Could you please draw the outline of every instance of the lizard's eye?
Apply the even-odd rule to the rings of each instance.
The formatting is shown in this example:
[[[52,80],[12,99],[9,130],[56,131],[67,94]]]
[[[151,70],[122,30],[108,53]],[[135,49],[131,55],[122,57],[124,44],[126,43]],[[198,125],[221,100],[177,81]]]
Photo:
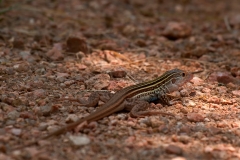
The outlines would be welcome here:
[[[182,73],[182,77],[185,77],[187,75],[184,73]]]

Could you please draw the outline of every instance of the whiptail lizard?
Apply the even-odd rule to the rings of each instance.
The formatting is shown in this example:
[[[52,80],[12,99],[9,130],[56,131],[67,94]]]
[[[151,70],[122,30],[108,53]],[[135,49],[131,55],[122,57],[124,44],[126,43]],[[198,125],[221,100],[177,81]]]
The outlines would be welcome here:
[[[187,72],[177,69],[173,69],[164,73],[163,75],[153,80],[141,83],[127,87],[119,91],[113,95],[113,97],[102,106],[94,112],[87,116],[74,122],[67,125],[59,129],[40,139],[40,140],[49,138],[53,136],[61,134],[65,132],[74,128],[80,124],[86,121],[87,123],[101,119],[114,113],[125,109],[131,111],[131,116],[137,117],[141,116],[157,114],[161,114],[164,112],[157,112],[145,111],[149,104],[148,102],[151,102],[157,100],[165,104],[170,105],[172,104],[167,95],[172,92],[176,91],[187,82],[193,78],[193,73]],[[27,145],[28,146],[37,142],[37,141]]]

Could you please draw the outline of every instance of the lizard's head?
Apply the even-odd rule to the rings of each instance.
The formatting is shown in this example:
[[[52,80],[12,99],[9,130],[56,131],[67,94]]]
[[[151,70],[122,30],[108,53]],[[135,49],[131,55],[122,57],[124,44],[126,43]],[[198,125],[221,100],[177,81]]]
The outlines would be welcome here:
[[[170,92],[176,91],[177,90],[187,82],[188,82],[193,78],[193,74],[191,72],[187,72],[179,69],[174,69],[169,71],[167,72],[169,73],[165,72],[170,75],[168,76],[170,77],[168,82],[167,85],[168,88]]]

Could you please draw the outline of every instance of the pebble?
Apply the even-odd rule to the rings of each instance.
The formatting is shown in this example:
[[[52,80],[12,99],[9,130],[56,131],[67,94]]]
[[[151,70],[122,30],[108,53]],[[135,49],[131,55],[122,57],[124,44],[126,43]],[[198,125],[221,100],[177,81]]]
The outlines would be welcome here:
[[[82,52],[87,54],[88,52],[88,46],[86,40],[84,38],[75,36],[70,36],[67,40],[67,48],[69,52]]]
[[[43,122],[42,121],[39,125],[39,127],[38,127],[40,131],[43,131],[47,129],[48,125],[47,123]]]
[[[223,86],[219,86],[216,88],[219,94],[220,92],[222,94],[223,93],[227,93],[227,87]]]
[[[52,106],[48,105],[44,105],[46,106],[41,106],[40,109],[42,115],[45,116],[49,116],[52,112]]]
[[[13,120],[17,119],[20,115],[20,113],[18,111],[14,110],[8,113],[8,118],[12,120]]]
[[[163,35],[168,38],[171,39],[176,39],[189,37],[191,34],[191,30],[192,30],[190,26],[183,22],[169,22],[165,28],[163,32]]]
[[[179,133],[183,133],[188,134],[191,132],[191,128],[189,126],[185,125],[181,127],[179,131]]]
[[[201,78],[197,77],[192,77],[194,78],[190,81],[193,82],[194,85],[196,86],[200,85],[204,82]]]
[[[204,119],[203,115],[202,115],[198,113],[189,113],[187,114],[187,118],[189,121],[196,122],[200,122],[204,121]]]
[[[126,76],[127,74],[125,71],[121,70],[115,70],[117,71],[113,71],[109,72],[109,76],[110,75],[114,78],[122,78]]]
[[[230,73],[226,72],[217,72],[216,74],[216,78],[219,83],[227,84],[231,82],[231,83],[236,84],[240,84],[240,80],[232,76]]]
[[[176,157],[174,158],[170,159],[172,160],[186,160],[186,158],[182,157]]]
[[[73,80],[68,80],[63,83],[67,86],[69,86],[75,83],[75,81]]]
[[[29,70],[29,65],[25,64],[17,64],[12,67],[18,72],[25,72]]]
[[[13,128],[11,131],[13,135],[20,136],[22,132],[22,130],[17,128]]]
[[[189,99],[188,104],[190,107],[195,107],[196,105],[196,103],[194,101],[190,100]]]
[[[6,73],[6,74],[10,75],[14,75],[15,73],[14,69],[12,68],[14,67],[8,67],[8,69],[7,67],[5,71]]]
[[[59,71],[56,75],[56,80],[60,82],[64,82],[67,77],[69,77],[69,74],[67,73],[59,73]]]
[[[75,146],[81,146],[89,144],[91,141],[87,136],[82,135],[76,136],[70,135],[69,138],[70,142]]]
[[[204,105],[200,107],[202,108],[200,109],[204,110],[208,110],[210,108],[208,106]]]
[[[232,94],[238,97],[240,97],[240,90],[236,90],[232,91]]]
[[[33,95],[35,99],[40,98],[44,98],[46,93],[44,89],[38,89],[34,91],[33,90]]]
[[[206,122],[210,122],[210,119],[208,118],[204,118],[205,123]]]
[[[221,128],[225,128],[229,126],[228,125],[227,123],[223,121],[224,122],[219,122],[217,123],[217,127]]]
[[[201,132],[198,131],[194,133],[193,137],[198,138],[196,139],[200,139],[205,135]]]
[[[235,67],[231,68],[231,74],[235,76],[240,76],[240,67]]]
[[[170,146],[166,147],[165,151],[167,152],[165,153],[180,155],[182,155],[183,151],[181,148],[175,145],[168,145]]]
[[[204,93],[210,93],[211,91],[211,89],[207,88],[203,88],[202,91]]]
[[[62,60],[63,60],[64,57],[63,52],[62,44],[60,43],[55,43],[52,49],[49,50],[46,54],[46,56],[50,59],[55,61]]]
[[[208,128],[208,131],[213,135],[219,134],[222,133],[221,129],[215,127],[212,127]]]
[[[195,126],[193,128],[194,132],[195,131],[203,132],[207,130],[205,124],[202,122],[197,122]]]
[[[127,120],[128,116],[125,114],[118,114],[117,117],[119,120]]]
[[[69,114],[65,121],[67,123],[69,123],[77,121],[79,118],[76,114]]]
[[[189,95],[188,90],[184,89],[183,88],[180,92],[180,95],[183,97],[187,97]],[[179,97],[180,97],[180,96],[179,95]]]
[[[108,87],[110,80],[110,76],[107,74],[100,74],[96,75],[92,77],[86,81],[85,82],[87,85],[89,89],[92,89],[93,88],[97,90],[100,90],[105,88]]]
[[[143,125],[150,126],[151,125],[151,121],[149,117],[143,117],[145,118],[141,118],[139,121],[140,125],[145,124]]]
[[[190,142],[190,137],[186,135],[180,135],[178,138],[178,140],[184,144],[186,144]]]

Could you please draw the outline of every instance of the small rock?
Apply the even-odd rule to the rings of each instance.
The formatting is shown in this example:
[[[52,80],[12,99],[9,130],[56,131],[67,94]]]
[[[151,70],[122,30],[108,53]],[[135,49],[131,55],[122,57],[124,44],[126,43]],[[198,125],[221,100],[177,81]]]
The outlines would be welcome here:
[[[202,55],[199,59],[199,60],[204,61],[211,61],[212,60],[212,56],[204,54],[205,55]]]
[[[111,40],[103,40],[102,42],[101,40],[97,46],[98,49],[105,50],[119,51],[120,50],[119,45],[115,42]],[[112,56],[111,56],[108,54],[106,54],[106,57],[107,61],[112,62],[112,60],[116,60],[116,58]]]
[[[178,140],[184,144],[186,144],[190,142],[190,137],[186,135],[180,135],[178,138]]]
[[[166,153],[172,154],[181,155],[182,155],[183,151],[181,148],[175,145],[168,145],[170,146],[166,147],[166,151],[165,149]]]
[[[193,136],[194,137],[198,139],[200,139],[205,135],[201,132],[195,132]]]
[[[95,76],[90,78],[89,80],[85,81],[85,84],[86,82],[88,88],[92,89],[93,88],[97,90],[100,90],[105,88],[108,87],[110,79],[110,76],[107,74],[99,74]]]
[[[70,76],[68,73],[63,73],[57,72],[56,77],[56,79],[62,78],[66,78]]]
[[[195,107],[196,105],[196,103],[194,101],[190,100],[189,99],[188,104],[190,107]]]
[[[84,70],[88,67],[87,66],[83,64],[78,63],[76,64],[75,64],[78,69],[80,70]]]
[[[163,32],[163,35],[168,38],[171,39],[175,40],[176,39],[189,37],[191,34],[191,30],[192,30],[190,26],[183,22],[169,22]]]
[[[143,124],[147,126],[151,126],[151,121],[149,117],[145,117],[140,119],[139,120],[140,125]]]
[[[121,89],[127,86],[128,84],[124,81],[110,81],[108,86],[107,89],[108,90],[116,91]]]
[[[12,67],[18,72],[25,72],[29,70],[29,65],[25,64],[16,64]]]
[[[13,135],[20,136],[22,132],[22,130],[17,128],[13,128],[11,131]]]
[[[18,111],[14,110],[8,113],[8,118],[12,120],[13,120],[17,119],[20,115],[20,113]]]
[[[232,91],[232,94],[238,97],[240,97],[240,90],[236,90]]]
[[[25,60],[29,62],[34,62],[36,60],[34,56],[31,55],[30,51],[21,51],[20,53],[20,57],[21,56],[23,60]]]
[[[63,55],[62,44],[60,43],[55,43],[52,49],[47,52],[46,55],[49,59],[56,61],[61,60],[65,57]]]
[[[206,127],[204,123],[202,122],[197,122],[196,124],[192,129],[195,133],[195,131],[197,132],[200,131],[198,132],[202,132],[206,131]]]
[[[39,98],[44,98],[46,93],[45,94],[45,90],[41,89],[38,89],[34,91],[33,92],[34,99],[35,97],[36,99]]]
[[[196,86],[201,85],[204,81],[198,77],[192,77],[194,78],[190,81],[193,82],[194,85]]]
[[[203,122],[204,120],[204,118],[201,114],[197,113],[189,113],[187,114],[187,118],[189,121],[196,122]]]
[[[79,118],[76,114],[69,114],[65,121],[67,122],[65,123],[69,123],[77,121]]]
[[[77,37],[69,37],[67,40],[67,47],[69,52],[75,52],[75,53],[80,51],[84,53],[88,53],[88,46],[86,41],[85,40],[85,39]]]
[[[240,80],[234,77],[228,72],[214,72],[216,73],[212,73],[209,77],[209,81],[218,81],[218,83],[226,84],[231,83],[236,84],[240,84]]]
[[[71,143],[75,146],[81,146],[89,144],[91,141],[87,136],[71,136],[73,135],[69,136],[69,139]]]
[[[207,88],[203,88],[202,91],[204,93],[210,93],[211,91],[211,89]]]
[[[73,80],[68,80],[63,83],[67,86],[69,86],[75,83],[75,81]]]
[[[176,157],[174,158],[170,159],[172,160],[186,160],[186,158],[182,157]]]
[[[191,132],[191,128],[188,126],[185,125],[181,127],[179,131],[179,133],[184,133],[189,134]]]
[[[208,100],[207,98],[207,102],[212,103],[219,104],[221,101],[221,99],[216,96],[211,96]]]
[[[125,114],[117,114],[117,119],[120,120],[127,120],[128,116]]]
[[[115,70],[117,71],[113,71],[108,74],[110,75],[114,78],[121,78],[125,77],[127,73],[125,71],[121,70]]]
[[[231,74],[235,77],[240,76],[240,67],[235,67],[231,68]]]
[[[118,122],[116,119],[114,119],[110,121],[110,125],[115,126],[119,123]]]
[[[229,19],[229,21],[230,25],[239,26],[240,22],[240,14],[236,14],[232,15]]]
[[[206,122],[210,122],[210,119],[208,118],[204,118],[205,123]]]
[[[180,91],[180,95],[183,97],[187,97],[189,94],[187,89],[183,89]],[[180,97],[180,96],[179,95],[179,97]]]
[[[167,125],[163,124],[158,127],[158,131],[164,133],[164,134],[168,133],[170,129],[169,129]]]
[[[15,159],[13,157],[18,157],[22,155],[21,152],[22,154],[21,150],[18,150],[12,151],[12,155],[10,156],[9,156],[6,154],[7,150],[3,145],[2,147],[2,143],[0,148],[2,153],[0,155],[0,159],[3,160],[11,160]],[[15,156],[16,155],[18,156]],[[18,158],[15,158],[16,159]]]
[[[220,92],[222,94],[223,93],[227,93],[227,89],[228,90],[226,86],[219,86],[216,88],[219,94]]]
[[[127,25],[123,28],[122,33],[126,36],[132,35],[136,34],[137,28],[135,26],[131,25]]]
[[[15,74],[14,68],[12,67],[7,67],[5,71],[6,74],[11,75]]]
[[[44,84],[43,81],[39,80],[33,80],[35,81],[28,83],[31,85],[30,86],[27,86],[26,87],[27,90],[30,90],[30,87],[31,86],[31,87],[36,88],[42,88]],[[25,87],[25,86],[24,85],[24,87]]]
[[[16,38],[13,42],[13,48],[22,49],[24,49],[25,48],[24,43],[23,41],[19,39],[20,40],[16,40]]]
[[[47,123],[42,122],[38,125],[40,126],[38,127],[40,131],[43,131],[47,129],[48,125]]]
[[[36,119],[35,115],[29,111],[25,111],[20,113],[20,117],[26,119]]]
[[[147,45],[146,41],[142,39],[137,39],[135,42],[136,45],[140,47],[146,47]]]
[[[228,125],[224,120],[223,122],[219,122],[217,125],[218,128],[224,128],[228,127]]]
[[[188,112],[185,108],[180,108],[180,112],[181,112],[185,114],[189,113]]]
[[[215,127],[211,127],[207,130],[213,135],[214,135],[222,133],[221,129]]]
[[[40,109],[42,115],[45,116],[49,116],[52,112],[52,106],[48,105],[44,105],[46,106],[41,106]]]

